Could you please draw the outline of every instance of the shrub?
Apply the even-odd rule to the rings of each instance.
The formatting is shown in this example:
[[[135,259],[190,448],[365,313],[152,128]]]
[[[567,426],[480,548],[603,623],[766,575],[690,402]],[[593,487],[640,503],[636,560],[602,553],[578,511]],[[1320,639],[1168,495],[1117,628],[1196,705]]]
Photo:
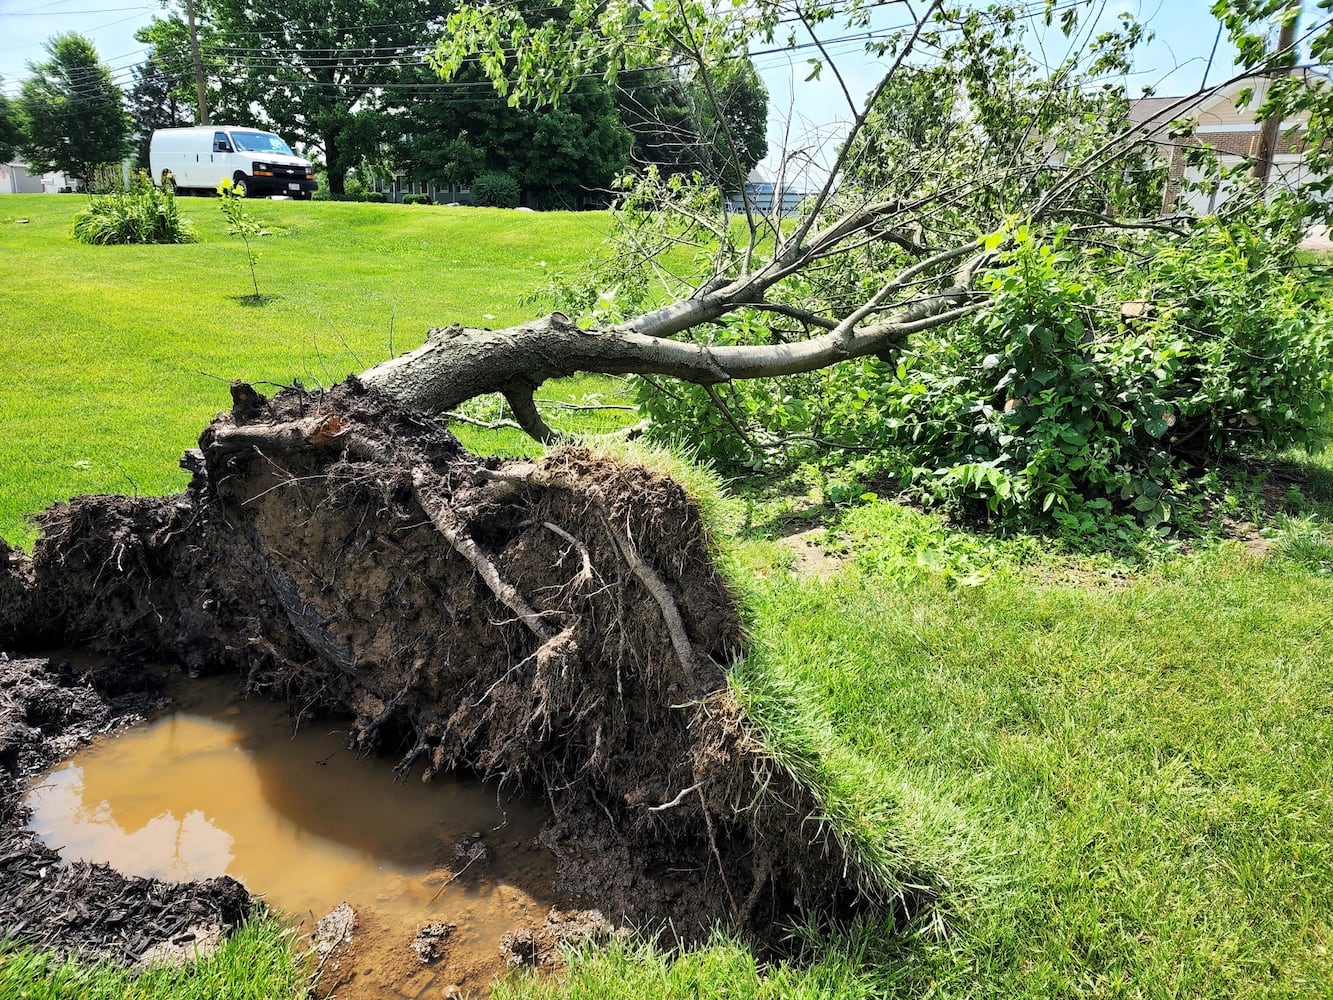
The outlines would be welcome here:
[[[402,204],[411,205],[428,205],[433,203],[430,194],[405,194],[402,198]]]
[[[91,245],[176,244],[195,242],[197,238],[191,224],[180,217],[174,192],[168,187],[160,189],[153,185],[145,172],[139,171],[129,189],[89,196],[89,206],[74,217],[73,234],[78,241]]]
[[[519,203],[520,192],[517,181],[509,174],[496,171],[489,171],[478,175],[471,186],[476,206],[503,208],[516,208]]]
[[[1293,268],[1290,249],[1238,224],[1204,231],[1183,247],[1136,233],[1121,253],[1111,246],[1100,258],[1066,251],[1058,236],[1041,244],[1022,231],[985,279],[990,297],[983,311],[962,321],[916,334],[894,353],[848,361],[829,369],[765,382],[740,382],[713,390],[639,382],[641,404],[659,425],[654,433],[685,438],[704,456],[733,467],[806,454],[826,464],[855,462],[870,473],[893,471],[922,496],[1002,525],[1056,528],[1082,536],[1132,533],[1147,528],[1169,535],[1217,486],[1211,471],[1230,461],[1292,447],[1320,448],[1333,413],[1333,318],[1328,307],[1328,267]],[[738,314],[706,331],[713,344],[764,342],[771,319]]]
[[[371,190],[364,193],[364,201],[371,203],[384,203],[388,200],[383,192]]]
[[[1006,267],[991,276],[992,303],[981,318],[921,339],[903,354],[866,400],[881,420],[884,439],[910,456],[916,482],[943,499],[978,505],[1003,518],[1036,513],[1081,532],[1093,531],[1106,515],[1127,515],[1147,527],[1167,526],[1195,474],[1231,458],[1295,446],[1318,447],[1326,430],[1333,380],[1333,335],[1317,293],[1295,276],[1264,267],[1265,244],[1237,229],[1188,248],[1154,247],[1151,269],[1137,273],[1109,269],[1073,276],[1075,261],[1056,244],[1020,244]],[[1106,301],[1133,304],[1127,311],[1098,309]]]

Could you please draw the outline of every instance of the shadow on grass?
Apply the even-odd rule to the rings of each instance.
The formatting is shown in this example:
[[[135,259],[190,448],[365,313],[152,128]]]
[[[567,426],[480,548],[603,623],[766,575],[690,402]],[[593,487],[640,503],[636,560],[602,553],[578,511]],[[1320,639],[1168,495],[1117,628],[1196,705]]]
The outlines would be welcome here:
[[[1171,499],[1171,517],[1164,527],[1141,523],[1127,507],[1105,517],[1090,531],[1086,518],[1064,526],[1042,517],[997,517],[982,504],[933,503],[920,489],[904,488],[902,476],[886,470],[874,476],[841,478],[836,471],[824,475],[809,468],[776,470],[732,480],[732,490],[745,504],[745,518],[737,533],[746,541],[783,542],[790,536],[824,527],[829,533],[828,548],[925,550],[928,563],[939,553],[950,566],[959,551],[969,566],[983,553],[988,563],[1087,562],[1112,564],[1116,574],[1154,566],[1174,555],[1225,540],[1237,541],[1259,555],[1276,548],[1285,555],[1283,541],[1288,535],[1321,545],[1316,562],[1321,568],[1326,560],[1323,545],[1333,541],[1333,460],[1291,452],[1275,457],[1237,461],[1214,467],[1197,467],[1188,477],[1188,485]],[[886,526],[870,509],[885,500],[905,512]]]

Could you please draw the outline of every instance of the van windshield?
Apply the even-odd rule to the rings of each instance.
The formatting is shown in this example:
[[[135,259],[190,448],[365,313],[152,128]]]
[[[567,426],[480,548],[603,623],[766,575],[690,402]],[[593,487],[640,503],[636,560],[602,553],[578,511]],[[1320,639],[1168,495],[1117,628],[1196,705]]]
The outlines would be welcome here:
[[[278,136],[270,133],[254,131],[231,131],[231,137],[236,151],[247,152],[279,153],[289,155],[294,155],[288,145]]]

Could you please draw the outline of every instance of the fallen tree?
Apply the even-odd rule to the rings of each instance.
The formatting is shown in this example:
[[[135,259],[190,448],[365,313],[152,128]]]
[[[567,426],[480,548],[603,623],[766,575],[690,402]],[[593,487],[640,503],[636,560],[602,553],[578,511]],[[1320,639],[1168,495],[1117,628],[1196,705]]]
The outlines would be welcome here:
[[[683,4],[566,2],[559,20],[537,21],[508,4],[470,5],[453,14],[435,57],[444,76],[480,67],[511,101],[556,101],[584,73],[615,75],[673,53],[703,86],[758,36],[809,50],[814,73],[834,77],[849,127],[834,146],[787,137],[768,203],[746,188],[725,199],[712,178],[627,177],[608,256],[589,274],[557,284],[558,313],[505,331],[439,327],[419,350],[363,372],[364,383],[407,404],[449,410],[481,393],[502,392],[518,425],[542,442],[560,438],[533,398],[545,380],[582,371],[632,375],[653,428],[717,461],[747,467],[804,449],[804,460],[826,461],[829,452],[880,457],[875,472],[898,477],[925,494],[1023,522],[1104,520],[1111,513],[1155,529],[1189,491],[1178,486],[1228,456],[1318,444],[1332,401],[1329,320],[1298,244],[1309,223],[1328,216],[1323,177],[1333,164],[1324,136],[1333,108],[1333,87],[1297,66],[1299,53],[1317,62],[1333,45],[1329,18],[1270,39],[1270,28],[1295,9],[1281,2],[1222,2],[1215,9],[1241,54],[1238,71],[1182,96],[1135,103],[1127,82],[1151,29],[1128,18],[1112,21],[1102,3],[997,4],[980,11],[931,2],[909,20],[881,27],[861,3],[759,3],[724,12]],[[1196,129],[1199,108],[1236,91],[1258,121],[1289,125],[1284,149],[1304,155],[1303,173],[1270,185],[1253,175],[1267,154],[1225,162]],[[862,102],[840,71],[826,25],[842,20],[886,70]],[[821,182],[793,212],[782,192],[814,164]]]
[[[830,820],[797,750],[768,746],[730,688],[729,673],[748,650],[740,609],[715,564],[699,508],[666,476],[571,446],[532,462],[475,458],[462,449],[435,415],[484,393],[502,392],[521,426],[542,441],[558,441],[533,398],[545,380],[577,372],[637,373],[702,387],[715,407],[739,381],[778,378],[894,356],[910,336],[969,322],[1003,305],[1020,328],[1035,263],[1103,248],[1119,263],[1153,256],[1164,243],[1185,254],[1242,217],[1288,239],[1305,217],[1299,197],[1266,209],[1258,191],[1241,192],[1222,217],[1199,220],[1153,206],[1151,146],[1170,121],[1169,105],[1147,122],[1127,123],[1123,89],[1089,93],[1083,83],[1126,66],[1135,28],[1104,38],[1066,18],[1076,54],[1038,77],[1010,32],[1029,12],[949,13],[937,1],[902,31],[881,38],[891,64],[834,156],[827,182],[797,219],[747,210],[740,238],[709,190],[646,177],[628,199],[621,274],[644,275],[682,243],[697,242],[708,254],[702,280],[667,304],[589,325],[561,312],[503,331],[440,327],[416,350],[378,365],[324,393],[288,389],[270,400],[243,383],[185,461],[195,477],[187,493],[171,498],[77,498],[40,516],[41,536],[31,557],[5,550],[0,583],[0,646],[70,643],[124,655],[168,657],[195,671],[236,671],[250,688],[290,702],[296,712],[351,715],[358,747],[392,753],[403,772],[465,770],[543,791],[554,813],[544,838],[559,857],[562,884],[617,917],[645,924],[665,919],[691,937],[723,921],[771,942],[802,907],[842,916],[869,910],[909,920],[938,901],[945,884]],[[533,63],[502,59],[485,69],[538,95],[606,53],[583,42],[617,32],[649,51],[694,52],[702,72],[747,35],[684,7],[646,21],[617,6],[581,8],[558,27],[514,23],[511,8],[466,8],[455,15],[446,70],[498,30],[566,57],[556,75],[524,78]],[[909,56],[926,48],[951,71],[959,107],[927,131],[935,145],[913,158],[883,159],[911,137],[877,123],[881,97],[911,74]],[[784,10],[759,4],[745,30],[775,31]],[[1311,133],[1323,126],[1324,105],[1292,90],[1287,107],[1306,101]],[[1014,386],[991,409],[1020,411],[1031,400]],[[812,28],[832,7],[797,8],[797,22]],[[1100,304],[1082,300],[1059,308],[1080,317]],[[1078,340],[1058,347],[1076,361],[1090,348]],[[1251,20],[1269,11],[1237,3]]]

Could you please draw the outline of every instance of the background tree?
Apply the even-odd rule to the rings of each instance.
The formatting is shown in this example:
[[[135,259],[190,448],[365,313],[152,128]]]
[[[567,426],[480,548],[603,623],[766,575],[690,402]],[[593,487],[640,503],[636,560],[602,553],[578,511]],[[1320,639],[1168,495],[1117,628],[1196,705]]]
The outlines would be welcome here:
[[[26,135],[20,149],[33,173],[57,170],[86,182],[95,177],[98,166],[118,162],[128,153],[130,128],[120,89],[115,85],[109,67],[101,62],[92,43],[81,35],[72,33],[55,36],[45,44],[49,60],[29,64],[30,76],[23,82],[18,103],[26,123]]]
[[[524,193],[533,195],[543,207],[577,208],[589,193],[607,189],[626,165],[630,140],[606,83],[593,79],[581,79],[558,106],[510,105],[493,93],[480,75],[451,89],[418,89],[423,81],[439,78],[425,67],[413,75],[413,89],[402,90],[403,128],[409,133],[402,150],[403,165],[412,175],[450,187],[468,186],[481,172],[504,172],[515,179]]]
[[[706,70],[697,71],[690,77],[689,86],[697,113],[703,148],[707,155],[706,171],[709,176],[720,180],[724,191],[739,191],[752,170],[768,153],[767,130],[768,93],[751,60],[746,57],[728,60]]]
[[[158,66],[169,87],[169,98],[179,109],[190,109],[189,113],[197,119],[197,90],[188,27],[180,11],[174,10],[161,17],[157,17],[135,33],[136,40],[150,47],[146,58]],[[196,19],[196,34],[199,40],[201,68],[211,120],[232,123],[249,122],[250,110],[240,102],[237,95],[223,86],[224,77],[229,77],[230,46],[207,19],[201,17]],[[202,4],[196,4],[197,12],[203,10]]]
[[[382,141],[399,139],[402,127],[386,111],[384,87],[399,81],[405,68],[420,63],[426,39],[436,30],[449,5],[433,0],[209,0],[203,11],[222,41],[214,53],[229,56],[221,85],[254,111],[257,121],[290,141],[321,152],[332,195],[343,194],[347,171],[377,154]]]
[[[622,118],[632,136],[631,161],[640,167],[655,166],[665,177],[701,169],[705,159],[701,151],[702,142],[697,113],[679,69],[674,66],[627,71],[617,82],[616,95]]]
[[[20,144],[22,137],[22,128],[17,106],[0,92],[0,163],[9,162],[13,157]]]
[[[421,63],[428,39],[438,29],[451,5],[447,0],[277,0],[263,4],[248,0],[199,0],[196,10],[212,119],[237,124],[251,124],[277,132],[292,143],[318,154],[326,167],[330,194],[344,194],[348,170],[379,159],[383,146],[401,141],[402,127],[389,112],[385,89]],[[139,37],[156,45],[164,66],[173,76],[190,65],[187,35],[179,11],[155,20]],[[183,88],[177,95],[194,102]]]
[[[152,134],[155,129],[189,126],[195,124],[197,117],[194,98],[182,99],[183,88],[192,84],[192,78],[169,73],[153,50],[144,61],[134,68],[134,83],[127,98],[134,126],[136,166],[145,169],[149,168],[149,148]]]
[[[632,160],[642,166],[655,166],[664,177],[698,171],[721,184],[728,193],[739,190],[745,179],[767,153],[768,94],[749,57],[742,56],[710,69],[711,76],[676,65],[627,72],[618,82],[617,95],[622,117],[633,135]]]

